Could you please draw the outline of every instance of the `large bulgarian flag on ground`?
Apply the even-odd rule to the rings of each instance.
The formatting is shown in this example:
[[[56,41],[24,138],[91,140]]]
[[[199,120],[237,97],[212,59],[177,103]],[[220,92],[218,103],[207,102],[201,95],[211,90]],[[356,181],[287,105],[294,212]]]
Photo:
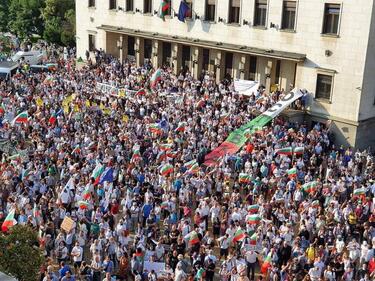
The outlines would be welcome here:
[[[14,209],[10,211],[4,221],[1,228],[2,232],[6,232],[12,227],[17,224],[17,222],[14,217],[15,215],[15,209]]]
[[[269,123],[273,119],[277,116],[287,107],[293,102],[299,98],[303,96],[304,93],[300,90],[294,89],[283,97],[282,97],[280,101],[263,113],[244,125],[237,129],[233,131],[223,143],[208,154],[206,155],[204,164],[207,166],[215,166],[219,164],[219,159],[227,155],[232,155],[241,149],[241,148],[247,141],[250,136],[255,133],[258,129],[263,127]]]
[[[160,173],[162,176],[166,176],[173,172],[174,169],[172,165],[170,164],[166,164],[162,166],[160,170]]]
[[[92,173],[91,177],[94,178],[95,182],[94,180],[94,185],[97,185],[99,183],[101,174],[104,172],[105,168],[102,164],[98,163]]]
[[[263,262],[262,266],[261,267],[261,272],[262,274],[266,274],[268,270],[271,265],[272,258],[272,254],[271,251],[270,251]]]
[[[28,121],[28,113],[29,112],[26,111],[22,112],[15,117],[12,122],[13,126],[15,124],[27,123]]]
[[[313,182],[304,183],[306,184],[302,185],[302,190],[307,193],[310,194],[315,192],[317,188],[317,182],[315,181],[311,181]]]
[[[161,76],[162,74],[161,69],[157,69],[153,74],[151,78],[150,79],[150,84],[151,88],[154,88],[159,80],[160,82],[161,80]]]
[[[246,233],[245,232],[242,228],[238,228],[234,235],[232,240],[233,242],[234,243],[240,241],[241,241],[246,237]]]

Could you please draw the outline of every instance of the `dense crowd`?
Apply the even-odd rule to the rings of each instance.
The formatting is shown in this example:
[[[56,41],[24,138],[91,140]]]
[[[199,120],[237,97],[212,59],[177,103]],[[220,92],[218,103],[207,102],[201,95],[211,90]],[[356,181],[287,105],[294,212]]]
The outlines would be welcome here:
[[[225,281],[258,280],[366,281],[375,279],[375,206],[374,159],[370,152],[335,146],[330,138],[329,125],[316,123],[311,129],[305,124],[292,123],[277,117],[272,123],[250,136],[245,146],[236,155],[225,155],[216,167],[204,166],[204,157],[224,141],[228,134],[270,107],[287,93],[282,89],[267,95],[262,87],[250,96],[243,96],[235,91],[229,78],[218,84],[210,73],[204,73],[196,80],[187,69],[175,75],[169,67],[162,68],[162,78],[151,86],[150,79],[155,70],[149,62],[140,68],[130,62],[120,63],[103,52],[96,51],[96,63],[77,68],[73,59],[58,60],[59,68],[56,72],[42,73],[19,72],[8,82],[0,81],[1,110],[0,135],[2,142],[12,142],[15,148],[1,151],[0,209],[2,220],[13,211],[18,224],[28,225],[38,231],[46,264],[41,270],[41,281],[101,280],[221,280]],[[105,83],[122,89],[117,97],[105,95],[96,89],[97,83]],[[280,149],[289,147],[303,147],[302,153],[283,154]],[[74,220],[71,229],[66,231],[62,224],[66,216]],[[27,120],[16,119],[20,112],[27,112]],[[293,106],[302,108],[304,100],[297,100]]]

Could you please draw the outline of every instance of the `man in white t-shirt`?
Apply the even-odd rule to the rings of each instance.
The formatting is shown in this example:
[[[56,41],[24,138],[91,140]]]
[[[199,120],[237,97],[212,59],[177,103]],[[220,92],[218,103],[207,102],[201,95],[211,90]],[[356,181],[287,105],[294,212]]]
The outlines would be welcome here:
[[[83,257],[83,250],[78,241],[77,243],[76,241],[75,245],[72,250],[71,255],[73,258],[74,264],[74,268],[77,270],[81,265]]]

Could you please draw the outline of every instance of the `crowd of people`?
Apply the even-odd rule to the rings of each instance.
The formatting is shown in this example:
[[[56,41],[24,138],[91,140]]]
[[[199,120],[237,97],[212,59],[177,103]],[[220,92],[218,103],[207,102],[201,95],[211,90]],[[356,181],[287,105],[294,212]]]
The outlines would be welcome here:
[[[155,70],[149,62],[140,67],[129,61],[122,63],[101,51],[97,51],[95,64],[89,60],[86,66],[77,68],[72,57],[58,60],[59,70],[48,73],[19,72],[9,81],[0,81],[1,112],[0,133],[1,143],[11,142],[14,149],[1,147],[0,216],[3,221],[12,211],[18,224],[30,226],[39,233],[41,248],[46,258],[46,264],[41,270],[41,281],[116,280],[233,281],[256,280],[368,281],[375,279],[375,163],[371,152],[335,146],[331,139],[329,125],[316,123],[310,128],[304,123],[293,123],[278,117],[249,137],[247,143],[237,154],[223,156],[215,167],[203,165],[205,156],[221,144],[232,131],[266,110],[287,93],[282,89],[269,94],[262,87],[250,96],[243,96],[235,91],[230,78],[217,83],[212,75],[205,73],[195,80],[187,69],[175,74],[170,67],[162,67],[161,80],[149,81]],[[120,89],[117,96],[107,95],[95,87],[100,82]],[[302,152],[286,154],[279,149],[302,146]],[[73,224],[67,229],[63,223],[66,218],[72,218]],[[297,100],[294,106],[300,109],[305,101]],[[20,113],[26,113],[27,119],[17,119]]]

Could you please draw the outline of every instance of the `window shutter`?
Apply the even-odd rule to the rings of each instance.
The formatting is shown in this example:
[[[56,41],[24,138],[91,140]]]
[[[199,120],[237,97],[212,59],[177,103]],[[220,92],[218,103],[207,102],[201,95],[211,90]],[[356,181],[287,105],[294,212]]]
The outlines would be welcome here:
[[[232,3],[232,7],[240,7],[240,0],[233,0],[231,1]]]
[[[207,4],[210,5],[216,5],[216,0],[207,0]]]

